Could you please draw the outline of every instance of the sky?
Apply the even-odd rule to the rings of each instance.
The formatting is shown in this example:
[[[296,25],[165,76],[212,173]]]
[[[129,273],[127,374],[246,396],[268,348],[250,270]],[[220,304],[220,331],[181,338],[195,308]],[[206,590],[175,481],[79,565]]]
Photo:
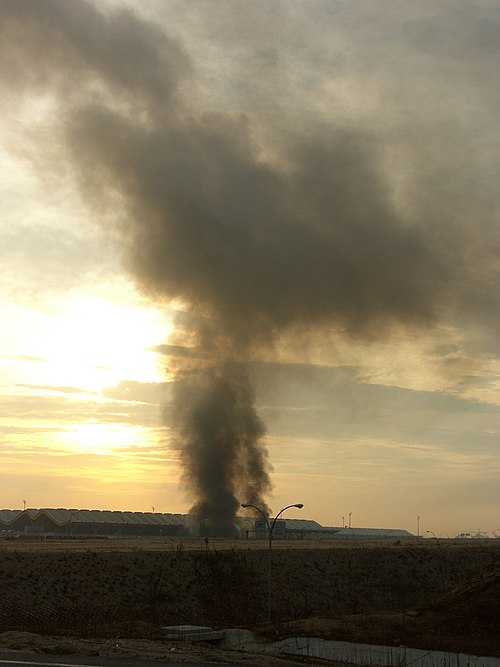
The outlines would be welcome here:
[[[62,507],[171,512],[203,511],[220,503],[257,500],[275,512],[292,502],[305,504],[287,515],[313,519],[327,526],[402,528],[425,536],[500,531],[500,365],[498,177],[499,157],[499,7],[496,1],[228,0],[100,0],[3,0],[0,7],[0,507]],[[200,435],[203,429],[223,431],[234,447]],[[222,483],[225,492],[214,500],[209,492]]]

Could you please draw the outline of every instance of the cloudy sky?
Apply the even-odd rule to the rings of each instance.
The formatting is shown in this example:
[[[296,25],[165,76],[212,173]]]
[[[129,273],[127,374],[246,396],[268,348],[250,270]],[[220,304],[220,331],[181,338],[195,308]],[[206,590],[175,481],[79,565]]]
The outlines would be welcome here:
[[[0,507],[73,507],[188,512],[198,493],[178,437],[179,396],[190,396],[190,379],[210,369],[244,368],[264,432],[260,451],[272,488],[262,487],[266,502],[276,511],[288,503],[303,502],[302,516],[335,526],[351,515],[352,525],[403,528],[426,535],[499,530],[500,294],[498,201],[499,9],[497,1],[227,0],[100,0],[3,0],[0,6],[0,314]]]

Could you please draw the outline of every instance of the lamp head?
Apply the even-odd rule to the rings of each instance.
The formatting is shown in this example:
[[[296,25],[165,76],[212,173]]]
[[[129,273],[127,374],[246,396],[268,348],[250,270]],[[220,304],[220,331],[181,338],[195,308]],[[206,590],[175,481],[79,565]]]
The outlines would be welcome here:
[[[247,508],[251,506],[249,503],[241,503],[241,507],[243,508]]]
[[[302,504],[304,503],[299,503],[292,505],[297,508],[302,509],[304,505]]]

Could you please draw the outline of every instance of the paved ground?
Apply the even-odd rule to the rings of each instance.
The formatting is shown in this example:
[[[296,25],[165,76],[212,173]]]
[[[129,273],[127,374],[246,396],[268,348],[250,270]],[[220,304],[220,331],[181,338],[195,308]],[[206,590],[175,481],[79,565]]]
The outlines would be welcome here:
[[[0,652],[0,667],[108,667],[128,667],[132,664],[135,667],[157,667],[158,662],[142,660],[138,658],[131,659],[94,658],[78,656],[72,656],[64,659],[59,656],[38,656],[35,654],[26,654],[19,652]],[[188,662],[181,660],[181,662],[168,661],[171,665],[181,664],[185,667],[204,667],[211,665],[223,664],[224,663]]]
[[[55,637],[23,632],[0,633],[0,666],[12,664],[4,661],[24,659],[39,664],[44,662],[54,665],[88,665],[122,667],[129,665],[136,667],[155,667],[160,663],[191,665],[235,665],[263,667],[275,667],[298,666],[306,664],[324,664],[324,661],[297,659],[286,656],[278,657],[224,650],[199,643],[140,640],[77,639],[65,637]]]

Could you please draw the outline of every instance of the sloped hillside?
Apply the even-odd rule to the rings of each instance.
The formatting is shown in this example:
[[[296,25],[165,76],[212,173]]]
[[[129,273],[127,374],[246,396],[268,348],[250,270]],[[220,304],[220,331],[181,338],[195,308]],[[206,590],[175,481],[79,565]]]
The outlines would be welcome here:
[[[500,561],[496,561],[464,584],[454,588],[447,594],[426,604],[400,611],[378,611],[356,614],[341,614],[328,617],[314,617],[293,622],[286,622],[280,625],[278,631],[281,636],[314,636],[330,639],[389,645],[404,645],[421,648],[483,655],[500,656]],[[264,633],[274,637],[275,631]]]
[[[500,559],[471,579],[467,584],[457,587],[434,603],[427,606],[422,612],[430,617],[433,616],[434,623],[450,634],[458,636],[463,635],[485,638],[493,637],[497,639],[500,654]]]
[[[227,627],[266,628],[267,596],[267,545],[242,542],[232,544],[140,543],[126,546],[118,542],[99,544],[24,545],[20,542],[0,547],[0,631],[20,630],[45,633],[63,633],[83,636],[140,635],[151,634],[161,625],[189,623]],[[286,634],[300,633],[350,640],[408,643],[435,640],[447,636],[475,641],[493,636],[498,608],[498,570],[493,568],[500,555],[500,543],[494,540],[473,543],[355,544],[277,544],[273,554],[273,625]]]

